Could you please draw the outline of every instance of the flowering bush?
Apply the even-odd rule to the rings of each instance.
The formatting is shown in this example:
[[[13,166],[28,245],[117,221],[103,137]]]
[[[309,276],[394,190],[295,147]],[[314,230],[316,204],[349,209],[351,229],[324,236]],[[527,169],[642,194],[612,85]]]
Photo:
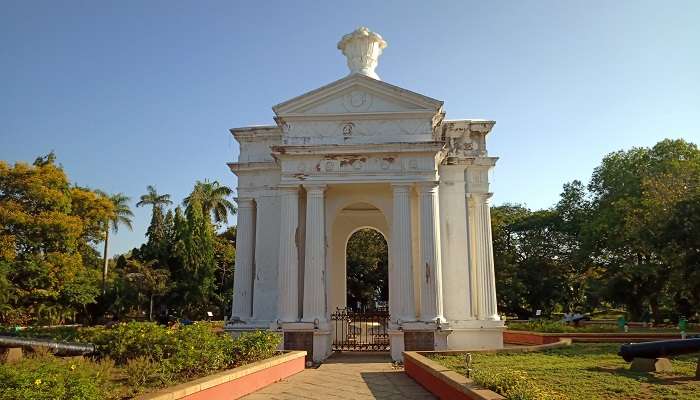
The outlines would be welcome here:
[[[199,323],[177,328],[171,328],[151,323],[132,322],[116,325],[110,328],[82,328],[69,334],[61,334],[61,338],[78,342],[93,343],[98,351],[98,362],[86,361],[71,364],[47,354],[32,357],[21,363],[0,368],[0,400],[19,399],[90,399],[105,398],[106,387],[121,379],[125,380],[129,387],[122,387],[121,397],[133,395],[144,388],[153,387],[184,381],[216,371],[271,357],[281,341],[279,335],[262,331],[246,333],[235,339],[225,333],[215,331],[209,323]],[[104,372],[116,364],[117,368],[110,373]],[[112,389],[110,393],[117,393],[119,389]]]
[[[58,358],[46,353],[37,353],[16,363],[0,365],[0,400],[32,399],[37,400],[81,400],[116,399],[122,397],[120,392],[110,379],[113,372],[113,363],[108,360],[97,362],[86,360],[75,360]]]

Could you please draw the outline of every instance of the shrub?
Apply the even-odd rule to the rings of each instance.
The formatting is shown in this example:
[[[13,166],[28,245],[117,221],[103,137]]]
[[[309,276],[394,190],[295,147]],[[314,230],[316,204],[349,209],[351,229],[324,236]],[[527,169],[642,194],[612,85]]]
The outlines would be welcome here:
[[[231,355],[231,359],[235,360],[235,365],[239,365],[271,357],[277,349],[281,341],[281,336],[272,332],[266,331],[257,331],[241,334],[234,342]]]
[[[92,399],[90,391],[103,385],[114,373],[109,371],[115,364],[121,367],[132,392],[144,387],[151,387],[190,379],[219,370],[267,358],[273,355],[281,340],[279,335],[263,331],[246,333],[235,339],[223,332],[215,332],[209,323],[198,323],[174,329],[151,323],[133,323],[118,324],[110,328],[96,328],[80,329],[73,337],[74,341],[94,343],[103,361],[91,364],[88,375],[73,374],[66,376],[56,373],[53,380],[38,373],[36,363],[17,366],[19,376],[26,376],[19,380],[25,383],[9,391],[7,397],[0,396],[0,400],[25,398],[50,399],[74,398],[79,399]],[[45,390],[46,397],[23,396],[17,390],[36,389],[43,384],[32,385],[35,379],[50,383],[55,390]],[[42,359],[59,370],[64,367],[61,360],[45,354]],[[80,387],[82,392],[70,392],[67,388]],[[66,378],[88,377],[77,381],[65,381]],[[8,382],[16,382],[19,378],[8,377]],[[12,373],[6,369],[5,374]],[[0,379],[6,380],[1,374]]]
[[[141,356],[127,360],[125,367],[127,378],[127,383],[133,388],[137,389],[142,387],[159,376],[160,366],[148,358],[143,356]]]
[[[569,332],[588,333],[594,333],[615,332],[619,330],[615,325],[588,325],[576,327],[561,321],[534,320],[523,323],[521,322],[515,322],[507,323],[507,328],[511,330],[521,330],[546,333],[565,333]]]
[[[14,400],[18,399],[49,400],[92,400],[118,398],[119,394],[114,390],[109,380],[112,370],[109,362],[97,363],[87,360],[60,359],[46,353],[37,353],[16,363],[0,365],[0,400]]]
[[[176,344],[171,354],[164,362],[164,371],[170,376],[180,376],[188,378],[225,368],[236,362],[230,357],[234,340],[228,335],[213,332],[207,324],[195,324],[179,328],[173,335]]]
[[[98,329],[82,333],[81,339],[93,343],[101,355],[110,357],[119,365],[125,364],[127,360],[139,357],[146,357],[153,361],[158,362],[171,356],[177,344],[171,329],[152,323],[129,322],[131,323],[119,324],[107,329]]]

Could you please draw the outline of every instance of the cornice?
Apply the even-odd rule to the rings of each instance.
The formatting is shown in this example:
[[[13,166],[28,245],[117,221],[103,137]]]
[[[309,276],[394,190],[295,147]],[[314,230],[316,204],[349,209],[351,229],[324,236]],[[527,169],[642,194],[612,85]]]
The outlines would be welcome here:
[[[233,173],[237,174],[241,172],[261,171],[276,170],[280,169],[276,162],[245,162],[241,163],[235,162],[227,163],[229,168]]]
[[[282,158],[288,155],[314,155],[337,154],[364,154],[387,153],[436,153],[442,150],[444,146],[444,142],[417,142],[411,143],[398,142],[394,143],[370,144],[332,144],[310,145],[287,145],[271,146],[273,156],[277,158]]]
[[[281,138],[282,136],[282,132],[279,126],[275,125],[266,125],[264,126],[250,126],[246,127],[232,128],[229,130],[234,137],[240,142],[243,141],[249,142],[250,141]]]

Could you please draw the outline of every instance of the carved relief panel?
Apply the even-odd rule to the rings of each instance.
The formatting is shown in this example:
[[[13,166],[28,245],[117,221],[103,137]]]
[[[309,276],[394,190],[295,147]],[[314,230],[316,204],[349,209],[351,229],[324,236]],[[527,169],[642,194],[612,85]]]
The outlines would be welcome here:
[[[379,120],[368,120],[348,119],[337,121],[295,121],[285,122],[283,126],[285,144],[293,145],[330,144],[384,143],[407,141],[408,142],[432,141],[432,122],[428,119],[413,118],[413,119]]]

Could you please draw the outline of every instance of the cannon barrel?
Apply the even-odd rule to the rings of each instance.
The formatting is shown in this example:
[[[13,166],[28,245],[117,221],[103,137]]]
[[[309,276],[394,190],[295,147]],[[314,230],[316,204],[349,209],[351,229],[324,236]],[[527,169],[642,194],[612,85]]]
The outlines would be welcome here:
[[[41,347],[50,349],[55,355],[67,356],[88,355],[94,353],[96,350],[94,345],[90,344],[71,343],[59,342],[50,340],[38,339],[23,338],[11,336],[0,336],[0,347],[19,347],[26,348]]]
[[[700,338],[691,338],[689,339],[682,339],[626,344],[622,345],[618,353],[625,361],[630,362],[635,358],[647,358],[652,359],[685,354],[700,352]]]

